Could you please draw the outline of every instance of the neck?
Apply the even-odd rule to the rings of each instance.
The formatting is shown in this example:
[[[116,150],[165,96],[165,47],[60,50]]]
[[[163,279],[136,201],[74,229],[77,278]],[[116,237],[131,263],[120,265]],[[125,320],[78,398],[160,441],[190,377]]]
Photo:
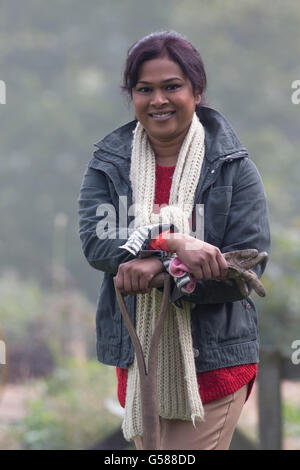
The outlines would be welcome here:
[[[171,141],[158,140],[148,135],[148,137],[155,155],[156,162],[162,166],[172,166],[176,165],[180,149],[184,139],[188,131],[188,128],[182,134],[176,137]]]

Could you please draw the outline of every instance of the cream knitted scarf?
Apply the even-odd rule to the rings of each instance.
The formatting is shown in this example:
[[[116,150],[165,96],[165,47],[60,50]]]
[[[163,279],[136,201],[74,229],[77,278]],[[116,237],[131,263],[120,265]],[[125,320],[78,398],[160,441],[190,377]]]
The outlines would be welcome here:
[[[145,130],[139,122],[135,129],[132,149],[130,177],[133,193],[133,202],[135,206],[135,227],[159,223],[173,223],[179,232],[190,233],[189,219],[193,210],[195,190],[199,179],[204,155],[204,129],[195,113],[192,122],[180,150],[173,177],[168,206],[163,207],[159,213],[153,213],[153,208],[155,192],[155,156]],[[192,303],[182,301],[183,309],[169,304],[159,349],[158,370],[158,381],[159,415],[163,418],[189,420],[204,419],[204,412],[198,388],[192,343],[190,311]],[[155,321],[160,309],[162,294],[158,289],[152,289],[149,294],[137,294],[136,299],[136,330],[140,340],[147,364],[150,342]],[[129,368],[128,372],[125,414],[122,427],[125,439],[130,440],[143,435],[141,416],[141,408],[139,375],[136,358]]]

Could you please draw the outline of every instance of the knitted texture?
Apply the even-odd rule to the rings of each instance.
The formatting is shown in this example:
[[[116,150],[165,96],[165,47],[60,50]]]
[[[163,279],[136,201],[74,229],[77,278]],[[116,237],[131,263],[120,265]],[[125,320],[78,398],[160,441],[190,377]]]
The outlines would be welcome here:
[[[162,205],[167,205],[169,198],[170,192],[173,176],[176,166],[166,167],[160,165],[156,163],[155,187],[155,204],[159,207]],[[169,250],[164,250],[167,251]]]
[[[155,188],[155,156],[144,128],[138,123],[134,133],[131,161],[130,177],[133,191],[133,202],[135,206],[135,228],[151,224],[164,223],[172,223],[179,232],[190,233],[189,220],[193,209],[195,192],[200,175],[204,154],[204,128],[194,113],[192,122],[179,152],[170,192],[169,205],[162,208],[159,213],[153,211]],[[179,308],[169,303],[159,348],[158,369],[158,381],[159,415],[165,418],[174,418],[188,420],[204,419],[204,411],[198,389],[192,342],[190,311],[193,304],[183,301],[183,308]],[[159,313],[163,294],[158,289],[152,289],[150,294],[137,294],[136,299],[136,330],[142,345],[147,365],[150,343],[155,322]],[[136,358],[128,370],[128,376],[125,411],[125,415],[122,427],[125,439],[131,440],[138,436],[142,436],[141,404],[139,376]]]
[[[253,363],[249,364],[246,364],[197,373],[197,379],[199,387],[199,391],[203,405],[232,394],[248,383],[248,393],[245,402],[247,401],[250,395],[257,376],[257,363]],[[118,384],[117,393],[118,399],[121,407],[125,408],[127,382],[128,370],[122,368],[116,367],[116,372]]]

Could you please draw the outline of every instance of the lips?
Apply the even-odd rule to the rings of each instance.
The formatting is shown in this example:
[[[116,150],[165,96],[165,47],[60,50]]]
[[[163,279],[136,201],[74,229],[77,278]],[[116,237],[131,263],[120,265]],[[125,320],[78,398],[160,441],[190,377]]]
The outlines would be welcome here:
[[[162,112],[157,112],[149,113],[149,116],[153,118],[154,120],[158,120],[161,121],[169,119],[174,113],[175,115],[175,111],[160,111]]]

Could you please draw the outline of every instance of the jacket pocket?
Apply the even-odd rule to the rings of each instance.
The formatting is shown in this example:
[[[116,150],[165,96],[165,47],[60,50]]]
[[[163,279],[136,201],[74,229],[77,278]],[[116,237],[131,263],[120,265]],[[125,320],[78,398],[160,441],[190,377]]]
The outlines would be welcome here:
[[[237,344],[253,340],[257,338],[256,311],[254,307],[248,301],[248,299],[244,299],[227,305],[227,311],[225,316],[219,318],[217,332],[217,343],[221,346],[232,344]]]
[[[216,187],[211,187],[204,207],[205,219],[205,228],[209,233],[215,240],[220,241],[223,239],[227,221],[228,215],[230,211],[231,202],[232,196],[232,186],[218,186]]]

